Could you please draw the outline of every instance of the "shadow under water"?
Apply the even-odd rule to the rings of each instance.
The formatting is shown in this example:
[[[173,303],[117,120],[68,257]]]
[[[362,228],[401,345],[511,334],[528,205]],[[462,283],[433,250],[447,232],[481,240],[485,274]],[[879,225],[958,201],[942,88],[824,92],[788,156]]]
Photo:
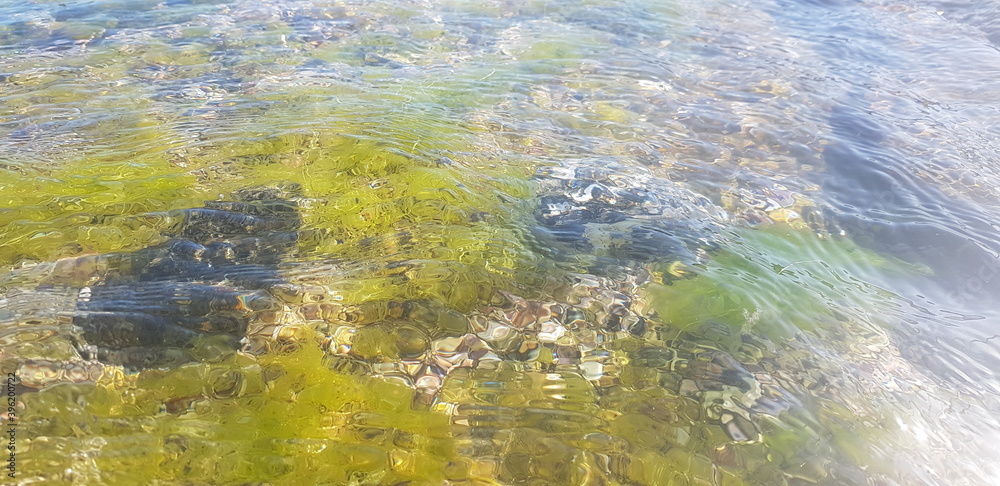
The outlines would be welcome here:
[[[16,480],[26,484],[582,484],[822,485],[993,484],[1000,473],[985,457],[999,438],[996,323],[998,167],[994,156],[996,53],[986,33],[968,32],[970,6],[832,2],[417,2],[272,0],[261,2],[110,2],[0,6],[0,265],[0,366],[18,377],[13,408],[2,419],[18,423]]]

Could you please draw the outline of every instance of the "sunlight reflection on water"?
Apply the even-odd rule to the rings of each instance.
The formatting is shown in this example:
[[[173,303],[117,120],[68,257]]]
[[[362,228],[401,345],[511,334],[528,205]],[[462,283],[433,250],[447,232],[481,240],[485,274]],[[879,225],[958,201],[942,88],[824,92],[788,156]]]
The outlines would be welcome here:
[[[2,6],[0,26],[0,258],[10,273],[0,281],[0,364],[20,370],[29,440],[21,473],[33,481],[100,484],[160,481],[440,483],[657,484],[994,484],[1000,473],[990,454],[1000,434],[998,314],[1000,201],[996,119],[999,65],[992,3],[804,2],[352,2],[278,0],[252,3],[128,2]],[[207,462],[210,445],[224,447],[228,473]]]

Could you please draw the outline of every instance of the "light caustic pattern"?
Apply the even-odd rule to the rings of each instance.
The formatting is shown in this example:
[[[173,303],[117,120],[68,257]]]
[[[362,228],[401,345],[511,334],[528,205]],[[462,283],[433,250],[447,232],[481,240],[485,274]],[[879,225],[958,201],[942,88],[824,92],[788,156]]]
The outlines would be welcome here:
[[[679,2],[279,2],[48,4],[3,7],[0,89],[0,262],[9,270],[0,282],[0,364],[19,373],[19,480],[26,484],[773,484],[992,484],[1000,473],[984,456],[998,437],[995,323],[988,296],[996,284],[989,254],[1000,244],[988,227],[997,210],[993,163],[973,157],[993,150],[990,124],[978,125],[995,101],[985,89],[974,104],[953,83],[993,86],[996,76],[960,69],[942,78],[938,59],[958,45],[988,66],[997,53],[977,45],[978,24],[922,6],[738,4]],[[920,35],[922,28],[953,33],[947,49]],[[910,68],[927,74],[927,84],[909,84]]]

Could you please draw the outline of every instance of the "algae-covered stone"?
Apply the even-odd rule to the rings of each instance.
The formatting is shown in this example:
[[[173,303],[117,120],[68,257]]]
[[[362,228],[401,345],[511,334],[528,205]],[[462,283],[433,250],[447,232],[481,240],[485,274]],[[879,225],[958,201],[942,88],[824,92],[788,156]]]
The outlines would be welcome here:
[[[4,299],[6,318],[23,323],[43,317],[69,323],[74,331],[65,339],[72,339],[83,360],[141,369],[179,361],[199,336],[222,335],[236,341],[243,338],[251,323],[283,309],[281,303],[266,291],[281,281],[275,268],[280,256],[294,247],[299,218],[293,199],[297,188],[286,186],[269,188],[249,188],[234,192],[234,201],[210,201],[202,208],[172,211],[163,217],[173,223],[162,226],[170,239],[164,243],[134,252],[74,257],[16,272],[9,281],[32,280],[41,285],[18,300]],[[31,294],[40,297],[64,293],[66,303],[42,310],[31,303]],[[54,380],[41,380],[37,385],[48,385]]]

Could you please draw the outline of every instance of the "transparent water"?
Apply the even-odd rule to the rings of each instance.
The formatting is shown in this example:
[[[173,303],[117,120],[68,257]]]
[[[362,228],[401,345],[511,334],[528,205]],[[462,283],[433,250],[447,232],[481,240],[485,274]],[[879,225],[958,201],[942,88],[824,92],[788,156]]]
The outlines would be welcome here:
[[[0,365],[19,379],[4,428],[17,423],[15,484],[995,484],[1000,476],[993,445],[1000,439],[1000,306],[1000,164],[997,147],[1000,89],[999,6],[992,2],[537,2],[113,1],[0,4],[0,329]]]

